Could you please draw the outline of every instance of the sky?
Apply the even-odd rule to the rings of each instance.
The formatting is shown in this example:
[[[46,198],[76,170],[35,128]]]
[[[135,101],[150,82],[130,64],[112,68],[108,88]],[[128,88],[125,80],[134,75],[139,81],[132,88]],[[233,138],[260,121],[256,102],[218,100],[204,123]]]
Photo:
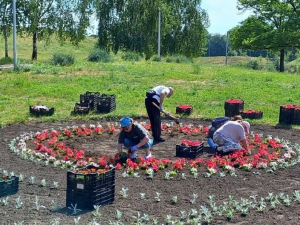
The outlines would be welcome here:
[[[225,35],[229,30],[238,25],[242,21],[246,19],[251,14],[250,12],[246,12],[240,15],[236,7],[237,7],[237,0],[202,0],[201,8],[205,10],[208,14],[210,22],[210,26],[207,31],[211,34],[218,34]]]

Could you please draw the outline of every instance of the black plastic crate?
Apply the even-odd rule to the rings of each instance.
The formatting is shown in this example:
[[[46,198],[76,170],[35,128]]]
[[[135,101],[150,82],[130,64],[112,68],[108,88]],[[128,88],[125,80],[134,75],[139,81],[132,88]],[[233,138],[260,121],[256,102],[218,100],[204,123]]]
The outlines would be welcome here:
[[[176,114],[184,114],[189,115],[191,114],[193,110],[193,106],[191,105],[183,105],[185,106],[178,105],[176,108]]]
[[[226,101],[224,105],[225,112],[225,116],[230,117],[237,116],[235,115],[240,115],[244,110],[244,101],[240,99],[230,99]]]
[[[293,121],[292,123],[296,125],[300,125],[300,109],[299,108],[295,108],[294,110]]]
[[[81,114],[88,114],[92,108],[90,107],[89,103],[84,104],[76,103],[75,102],[74,109],[74,113]]]
[[[191,158],[195,158],[203,153],[204,148],[203,143],[203,142],[198,146],[188,146],[180,144],[177,144],[176,147],[176,157]]]
[[[97,105],[97,112],[100,113],[108,113],[115,110],[116,108],[116,103],[112,104],[114,105]]]
[[[116,101],[116,96],[115,94],[109,95],[105,94],[101,94],[103,95],[95,96],[95,103],[96,101],[98,105],[111,105],[115,103]]]
[[[0,198],[3,197],[10,195],[12,195],[18,192],[19,188],[19,177],[15,176],[13,176],[9,178],[10,179],[0,181]]]
[[[67,172],[67,181],[66,204],[68,208],[72,203],[73,205],[77,204],[78,209],[93,209],[95,205],[100,205],[102,206],[113,202],[115,195],[115,168],[111,168],[105,172],[98,174],[99,173],[82,174],[70,171]]]
[[[110,95],[102,94],[101,96],[97,96],[95,100],[97,103],[97,112],[102,113],[108,113],[116,109],[116,95],[114,94]]]
[[[44,105],[31,105],[30,107],[29,105],[29,110],[30,114],[37,116],[50,116],[54,114],[54,108],[52,107],[48,107]]]
[[[294,107],[280,106],[279,123],[292,124],[294,119],[294,111],[296,106]]]
[[[92,108],[94,108],[96,106],[96,102],[95,99],[99,96],[101,96],[100,92],[91,92],[87,91],[86,93],[82,94],[80,94],[80,105],[83,106],[87,105],[87,104]]]
[[[248,110],[249,111],[245,111],[241,113],[241,115],[243,118],[254,119],[261,119],[263,115],[263,112],[262,111]]]

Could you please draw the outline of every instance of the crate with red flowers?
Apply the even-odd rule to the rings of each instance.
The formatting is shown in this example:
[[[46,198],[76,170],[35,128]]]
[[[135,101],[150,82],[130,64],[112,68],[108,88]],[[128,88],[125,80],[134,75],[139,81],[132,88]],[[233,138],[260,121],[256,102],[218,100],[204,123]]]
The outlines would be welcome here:
[[[204,147],[203,142],[192,141],[186,140],[182,140],[181,143],[176,145],[176,157],[191,158],[195,158],[203,153]]]
[[[52,107],[48,107],[44,105],[31,105],[30,107],[29,105],[29,110],[30,114],[37,116],[50,116],[54,114],[54,108]]]
[[[191,105],[178,105],[176,108],[176,114],[184,114],[189,115],[191,114],[193,110],[193,106]]]
[[[12,195],[18,192],[19,188],[19,177],[15,176],[9,176],[2,173],[0,173],[0,198],[10,195]]]
[[[77,204],[77,208],[90,210],[94,208],[94,205],[99,205],[103,206],[114,202],[115,196],[115,167],[106,167],[104,168],[88,166],[87,168],[67,172],[67,179],[66,202],[66,207]]]
[[[280,106],[279,123],[292,124],[300,124],[300,106],[290,104],[286,104],[288,105]]]
[[[102,113],[108,113],[116,109],[116,95],[114,94],[111,95],[103,94],[100,96],[96,96],[98,97],[94,100],[98,103],[96,103],[97,112]]]
[[[249,109],[250,110],[244,111],[242,112],[241,115],[243,118],[256,119],[261,119],[263,115],[263,112],[261,111]]]
[[[244,108],[244,101],[240,99],[227,99],[229,100],[225,101],[224,107],[225,111],[225,116],[229,117],[233,117],[234,116],[239,115],[243,112]]]

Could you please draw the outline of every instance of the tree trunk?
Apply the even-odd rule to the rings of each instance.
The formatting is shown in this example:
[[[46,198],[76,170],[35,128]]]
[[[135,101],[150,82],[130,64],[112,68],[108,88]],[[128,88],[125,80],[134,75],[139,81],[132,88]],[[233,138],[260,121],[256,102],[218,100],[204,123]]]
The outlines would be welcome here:
[[[281,49],[280,52],[280,66],[279,70],[280,72],[284,72],[284,49]]]
[[[8,40],[7,33],[8,32],[4,31],[5,46],[5,57],[8,58]]]
[[[37,60],[37,33],[36,31],[33,35],[33,47],[32,56],[32,60]]]

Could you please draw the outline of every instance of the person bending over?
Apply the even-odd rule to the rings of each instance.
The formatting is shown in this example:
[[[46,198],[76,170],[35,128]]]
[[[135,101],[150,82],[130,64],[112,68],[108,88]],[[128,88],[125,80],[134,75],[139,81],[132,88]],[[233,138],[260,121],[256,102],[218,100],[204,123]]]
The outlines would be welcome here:
[[[120,121],[121,127],[121,131],[119,135],[118,142],[118,150],[120,154],[122,152],[123,144],[128,150],[129,155],[130,153],[130,158],[134,160],[137,156],[137,150],[141,149],[145,149],[146,151],[145,159],[152,157],[150,149],[153,144],[153,140],[150,136],[148,131],[141,125],[136,123],[133,123],[133,119],[129,117],[123,117]]]
[[[164,86],[160,85],[162,86],[157,86],[152,89],[151,90],[153,94],[145,97],[145,104],[148,116],[149,116],[152,132],[153,137],[155,142],[162,142],[166,140],[161,137],[161,119],[160,112],[163,111],[163,103],[165,98],[170,98],[173,94],[174,89],[172,87],[168,87]],[[153,105],[154,102],[158,107],[159,105],[159,109],[155,106]]]
[[[220,127],[217,129],[213,136],[213,142],[216,144],[215,149],[217,154],[220,153],[230,153],[232,152],[241,150],[243,148],[249,153],[247,154],[251,154],[251,152],[248,148],[246,137],[249,134],[250,130],[250,126],[249,122],[240,120],[236,120],[238,121],[229,121],[225,123]]]

